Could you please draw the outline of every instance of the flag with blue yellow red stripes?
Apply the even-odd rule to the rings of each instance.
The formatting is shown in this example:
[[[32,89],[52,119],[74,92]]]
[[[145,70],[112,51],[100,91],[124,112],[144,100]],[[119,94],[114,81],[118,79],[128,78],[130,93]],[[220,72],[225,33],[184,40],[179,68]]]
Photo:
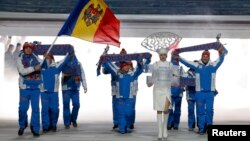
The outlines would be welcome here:
[[[113,45],[119,47],[120,45],[119,39],[120,35],[120,22],[115,16],[112,12],[111,10],[103,0],[79,0],[58,34],[58,36],[63,35],[67,35],[71,36],[92,42]]]

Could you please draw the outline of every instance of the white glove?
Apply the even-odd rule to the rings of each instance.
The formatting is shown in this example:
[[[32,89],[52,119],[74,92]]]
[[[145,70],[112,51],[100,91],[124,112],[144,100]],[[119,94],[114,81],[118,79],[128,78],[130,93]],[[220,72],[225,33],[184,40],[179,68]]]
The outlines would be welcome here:
[[[84,88],[84,93],[87,93],[87,88]]]

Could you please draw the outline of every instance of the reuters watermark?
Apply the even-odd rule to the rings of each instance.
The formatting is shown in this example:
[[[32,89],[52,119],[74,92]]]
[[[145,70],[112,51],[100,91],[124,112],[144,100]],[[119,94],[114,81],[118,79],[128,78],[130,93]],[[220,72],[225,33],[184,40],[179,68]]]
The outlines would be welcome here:
[[[213,141],[217,139],[236,139],[240,141],[250,141],[250,125],[212,125],[208,127],[208,141]]]

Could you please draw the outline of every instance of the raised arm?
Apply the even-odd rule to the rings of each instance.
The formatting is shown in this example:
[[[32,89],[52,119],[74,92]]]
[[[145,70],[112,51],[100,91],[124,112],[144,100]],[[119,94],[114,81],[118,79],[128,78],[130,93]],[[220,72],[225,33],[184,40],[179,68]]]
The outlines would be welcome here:
[[[219,57],[214,63],[213,61],[213,65],[215,68],[217,70],[223,62],[224,61],[224,57],[227,55],[223,50],[223,48],[221,48],[218,50],[219,56]]]
[[[70,55],[67,53],[63,60],[60,61],[56,63],[56,69],[57,67],[59,71],[63,71],[62,70],[66,65],[67,63],[70,59]]]
[[[147,59],[146,58],[146,62],[145,60],[143,64],[144,72],[146,73],[150,72],[150,65],[149,65],[151,61],[151,58]]]
[[[196,69],[198,67],[198,63],[192,62],[194,61],[189,61],[181,57],[179,57],[179,61],[183,64],[189,68]]]
[[[135,80],[138,78],[141,73],[142,75],[143,70],[143,66],[142,62],[137,62],[137,64],[136,71],[135,71],[133,76]]]
[[[112,77],[117,77],[117,73],[118,69],[111,63],[110,62],[106,62],[102,64],[103,68],[107,71],[111,73]]]
[[[117,70],[119,70],[118,64],[116,63],[111,63],[112,67],[113,67]],[[110,72],[104,68],[103,68],[102,72],[104,73],[102,74],[110,74],[112,72]]]

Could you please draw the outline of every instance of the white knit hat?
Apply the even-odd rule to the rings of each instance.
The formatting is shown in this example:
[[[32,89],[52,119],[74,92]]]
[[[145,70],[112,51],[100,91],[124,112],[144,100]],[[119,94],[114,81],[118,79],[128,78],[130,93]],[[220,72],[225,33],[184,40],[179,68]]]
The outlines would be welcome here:
[[[168,54],[169,49],[167,48],[161,48],[157,50],[157,52],[159,55],[162,54]]]

